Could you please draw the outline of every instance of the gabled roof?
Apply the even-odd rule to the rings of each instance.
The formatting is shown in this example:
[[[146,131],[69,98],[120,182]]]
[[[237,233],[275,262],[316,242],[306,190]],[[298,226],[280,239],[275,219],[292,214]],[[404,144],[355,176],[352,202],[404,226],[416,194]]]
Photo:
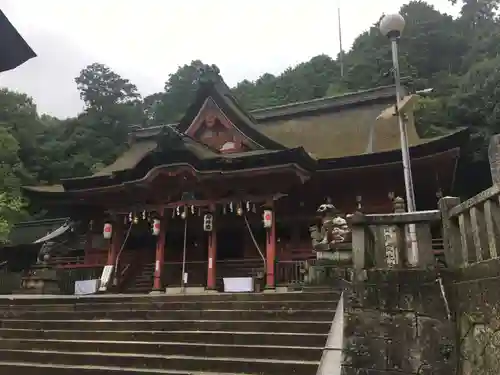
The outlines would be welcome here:
[[[207,102],[215,104],[223,115],[225,115],[238,132],[254,144],[255,148],[259,149],[276,150],[285,150],[287,147],[263,134],[258,128],[257,122],[252,115],[243,109],[231,92],[230,88],[226,84],[220,76],[217,68],[205,66],[200,78],[199,87],[195,98],[176,127],[178,131],[185,134],[189,134],[192,127],[196,125],[196,118],[204,106]]]

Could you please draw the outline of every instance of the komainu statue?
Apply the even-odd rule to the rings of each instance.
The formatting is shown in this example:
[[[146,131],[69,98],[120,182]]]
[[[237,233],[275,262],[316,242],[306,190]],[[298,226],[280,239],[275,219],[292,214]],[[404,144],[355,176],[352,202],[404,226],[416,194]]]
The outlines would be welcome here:
[[[51,241],[46,241],[48,242],[43,243],[39,251],[37,259],[37,264],[47,264],[51,258],[53,249],[54,249],[56,245],[55,242]]]
[[[317,211],[321,216],[321,226],[319,229],[317,225],[310,226],[310,231],[313,249],[318,252],[331,251],[335,251],[339,245],[347,242],[351,242],[352,236],[351,231],[347,222],[344,218],[340,216],[340,212],[336,209],[334,205],[330,203],[327,203],[320,206]]]

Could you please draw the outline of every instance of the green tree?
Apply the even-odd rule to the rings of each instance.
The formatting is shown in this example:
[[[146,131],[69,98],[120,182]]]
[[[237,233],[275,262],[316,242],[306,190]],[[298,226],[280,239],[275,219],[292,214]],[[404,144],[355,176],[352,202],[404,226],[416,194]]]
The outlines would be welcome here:
[[[465,75],[461,79],[454,96],[449,99],[449,113],[453,116],[452,119],[458,124],[470,127],[475,133],[480,134],[487,140],[493,134],[500,132],[500,92],[498,89],[498,83],[500,80],[500,57],[480,61],[473,65]]]
[[[14,221],[12,217],[18,216],[21,211],[22,211],[23,205],[22,201],[20,197],[12,196],[6,193],[0,193],[0,243],[4,243],[8,242],[8,237],[12,226]]]
[[[123,78],[108,67],[102,64],[97,63],[93,63],[82,70],[79,76],[74,79],[77,84],[77,87],[80,92],[80,96],[87,106],[96,110],[102,111],[116,104],[135,103],[140,97],[137,87],[128,80]]]
[[[22,207],[23,207],[20,192],[21,179],[24,173],[24,168],[21,162],[18,154],[20,150],[19,144],[12,134],[5,128],[0,128],[0,222],[0,242],[6,242],[11,225],[23,216]]]
[[[147,110],[147,115],[152,126],[156,125],[173,123],[179,121],[193,100],[198,86],[199,69],[204,65],[202,61],[198,60],[194,60],[189,64],[183,65],[174,73],[170,74],[165,84],[163,93],[158,93],[148,97]]]
[[[327,93],[330,85],[340,81],[340,67],[337,61],[326,55],[319,55],[306,62],[300,64],[292,68],[285,70],[281,75],[277,76],[267,73],[263,75],[254,82],[245,80],[238,84],[233,90],[234,94],[246,109],[253,109],[286,104],[294,102],[307,100],[324,97]]]
[[[399,44],[400,48],[400,66],[402,75],[411,78],[416,89],[431,87],[437,88],[446,81],[447,76],[451,76],[460,70],[461,64],[461,57],[468,48],[466,41],[459,32],[452,17],[441,13],[432,6],[422,1],[412,1],[402,6],[400,13],[405,17],[406,25]],[[362,34],[354,41],[352,49],[346,54],[345,61],[347,73],[347,82],[351,90],[373,87],[392,83],[392,76],[388,73],[392,67],[392,58],[390,42],[379,31],[377,22],[366,32]]]

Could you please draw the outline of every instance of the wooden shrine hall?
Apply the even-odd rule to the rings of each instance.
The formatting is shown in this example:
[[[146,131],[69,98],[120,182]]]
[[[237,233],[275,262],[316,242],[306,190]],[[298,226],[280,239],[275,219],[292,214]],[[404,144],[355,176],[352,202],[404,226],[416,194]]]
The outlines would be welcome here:
[[[279,270],[280,264],[314,258],[308,228],[315,220],[317,207],[329,199],[341,212],[350,213],[358,209],[371,213],[391,212],[393,196],[404,196],[399,130],[395,116],[383,115],[394,110],[394,86],[389,86],[248,112],[241,107],[215,68],[207,67],[200,74],[199,87],[194,100],[178,124],[134,129],[130,135],[129,147],[115,162],[91,176],[64,180],[59,185],[24,187],[28,197],[46,206],[63,208],[69,217],[82,223],[86,240],[81,261],[59,265],[63,267],[107,267],[112,269],[121,291],[141,291],[162,290],[173,285],[194,285],[214,289],[222,277],[260,275],[269,289],[283,281]],[[439,197],[451,193],[462,148],[469,136],[465,130],[425,140],[417,134],[411,107],[405,111],[418,209],[435,208]]]

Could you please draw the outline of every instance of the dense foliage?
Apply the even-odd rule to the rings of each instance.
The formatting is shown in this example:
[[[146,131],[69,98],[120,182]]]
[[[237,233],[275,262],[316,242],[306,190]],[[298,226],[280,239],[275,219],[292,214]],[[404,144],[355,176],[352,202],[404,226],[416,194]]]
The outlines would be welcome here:
[[[95,63],[84,68],[75,80],[87,109],[76,117],[62,120],[45,115],[39,116],[32,98],[5,90],[0,90],[0,241],[5,238],[10,223],[23,217],[20,186],[29,183],[53,183],[63,178],[87,175],[109,162],[125,147],[129,125],[151,126],[176,122],[192,100],[196,87],[197,67],[203,62],[193,61],[169,75],[162,92],[142,98],[133,83],[101,64]],[[462,0],[462,13],[457,19],[441,13],[422,1],[412,1],[400,9],[408,23],[401,41],[401,66],[403,75],[409,78],[415,89],[434,88],[434,93],[421,101],[418,118],[419,131],[424,135],[436,134],[440,128],[455,128],[468,125],[477,137],[476,148],[471,155],[479,158],[484,157],[484,138],[500,130],[500,91],[496,88],[500,78],[500,24],[496,14],[500,0]],[[255,81],[242,80],[232,91],[247,109],[252,109],[317,98],[391,83],[391,55],[389,42],[379,33],[376,22],[355,40],[351,50],[344,54],[345,76],[341,78],[338,60],[325,55],[316,56],[309,61],[288,69],[278,76],[265,74]]]

